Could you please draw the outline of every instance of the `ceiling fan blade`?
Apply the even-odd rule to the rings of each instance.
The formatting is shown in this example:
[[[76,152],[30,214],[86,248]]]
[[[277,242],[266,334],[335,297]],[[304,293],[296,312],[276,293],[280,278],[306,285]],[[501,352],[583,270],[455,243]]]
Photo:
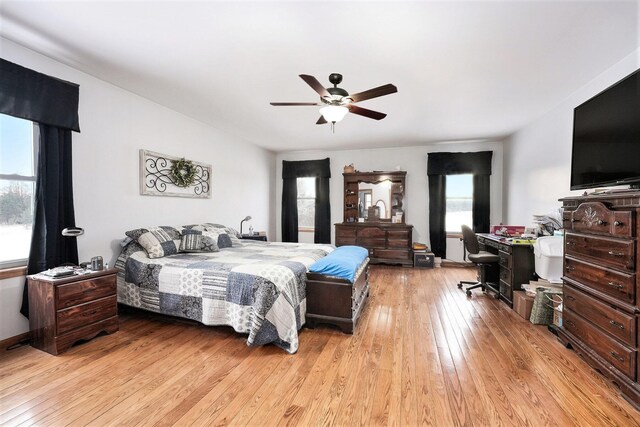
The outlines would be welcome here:
[[[381,120],[387,116],[387,114],[367,109],[356,106],[351,104],[347,106],[347,107],[351,113],[363,116],[369,118],[377,120]]]
[[[320,116],[320,117],[316,123],[317,125],[324,124],[328,123],[324,117],[325,116]]]
[[[270,105],[275,106],[319,106],[323,104],[318,103],[290,102],[271,102]]]
[[[365,100],[387,95],[397,92],[397,88],[392,84],[388,84],[382,86],[365,91],[358,93],[349,95],[349,97],[353,99],[353,102],[359,102]]]
[[[322,97],[330,97],[331,95],[330,94],[324,86],[314,77],[310,75],[309,75],[302,74],[298,76],[300,77],[310,86]]]

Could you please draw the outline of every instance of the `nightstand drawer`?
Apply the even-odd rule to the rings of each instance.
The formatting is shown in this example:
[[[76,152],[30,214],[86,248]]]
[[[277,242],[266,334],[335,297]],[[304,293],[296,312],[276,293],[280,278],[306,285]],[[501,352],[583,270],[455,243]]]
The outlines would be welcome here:
[[[58,310],[95,300],[108,296],[112,296],[116,294],[116,284],[115,275],[109,275],[79,282],[72,283],[61,285],[56,287],[56,306]]]
[[[117,301],[116,296],[111,296],[102,299],[65,309],[57,312],[57,333],[62,334],[77,328],[112,317],[117,315]]]

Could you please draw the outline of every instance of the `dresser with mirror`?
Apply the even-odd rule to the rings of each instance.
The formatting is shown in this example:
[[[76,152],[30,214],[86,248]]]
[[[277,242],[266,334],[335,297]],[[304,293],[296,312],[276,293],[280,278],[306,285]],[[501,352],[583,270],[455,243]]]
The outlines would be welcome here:
[[[406,171],[376,171],[372,172],[361,172],[343,173],[344,184],[343,193],[343,222],[335,225],[335,246],[356,245],[364,247],[368,250],[371,263],[399,264],[405,266],[412,266],[413,262],[411,249],[413,226],[406,223],[406,211],[404,206],[406,190]]]

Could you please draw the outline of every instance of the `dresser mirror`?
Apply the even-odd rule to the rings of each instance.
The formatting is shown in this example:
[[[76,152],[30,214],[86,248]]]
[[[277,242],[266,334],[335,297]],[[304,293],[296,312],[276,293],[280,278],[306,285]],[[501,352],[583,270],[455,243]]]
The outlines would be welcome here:
[[[357,172],[344,174],[344,222],[348,223],[355,222],[395,222],[404,223],[406,219],[403,204],[404,200],[405,180],[406,172],[402,171],[392,172]]]

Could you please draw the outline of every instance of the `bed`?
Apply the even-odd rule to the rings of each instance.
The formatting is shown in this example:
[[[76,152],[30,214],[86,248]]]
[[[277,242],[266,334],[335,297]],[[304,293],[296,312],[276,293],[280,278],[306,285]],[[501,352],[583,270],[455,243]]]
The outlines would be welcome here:
[[[118,297],[119,303],[145,310],[198,321],[206,325],[229,325],[238,333],[248,334],[247,344],[256,346],[272,343],[293,354],[298,350],[298,331],[304,325],[306,310],[306,274],[310,265],[333,251],[333,245],[263,242],[233,238],[233,245],[214,252],[179,252],[155,258],[134,239],[127,242],[116,262]]]

